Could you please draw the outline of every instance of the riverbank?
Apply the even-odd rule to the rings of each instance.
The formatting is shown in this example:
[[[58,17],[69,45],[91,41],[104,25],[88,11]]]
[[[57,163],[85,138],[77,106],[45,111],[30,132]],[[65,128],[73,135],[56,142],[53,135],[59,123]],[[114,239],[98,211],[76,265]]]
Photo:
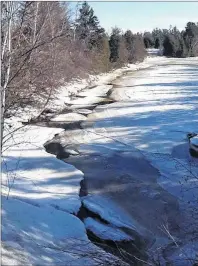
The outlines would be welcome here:
[[[89,263],[93,265],[101,263],[101,257],[104,263],[106,259],[117,263],[117,259],[104,252],[92,244],[87,238],[85,228],[81,221],[75,217],[81,205],[79,197],[80,182],[83,177],[83,173],[74,167],[59,160],[56,157],[45,152],[43,145],[46,141],[51,139],[54,135],[63,132],[63,127],[56,128],[57,124],[52,125],[52,127],[34,126],[27,123],[25,125],[21,123],[28,120],[33,117],[37,117],[41,110],[34,110],[30,109],[19,110],[16,116],[6,119],[7,140],[4,145],[4,150],[2,168],[2,225],[3,261],[4,265],[19,264],[31,265],[40,264],[44,265],[55,264],[63,262],[71,265],[75,265],[77,259],[83,265]],[[98,76],[90,88],[88,87],[89,81],[83,81],[71,84],[68,84],[66,88],[61,88],[56,98],[48,107],[52,112],[53,116],[67,109],[66,114],[70,113],[70,118],[62,118],[65,124],[65,119],[70,119],[70,121],[79,121],[79,116],[86,118],[83,114],[75,115],[74,111],[68,113],[68,102],[72,100],[71,93],[76,93],[84,89],[90,91],[94,85],[96,94],[103,88],[102,84],[110,82],[130,68],[124,68],[105,75]],[[133,65],[130,69],[138,69],[140,65]],[[44,120],[48,119],[49,113],[45,113]],[[141,63],[142,67],[147,67],[146,63]],[[104,86],[104,90],[109,89],[109,85]],[[91,95],[92,101],[96,99]]]

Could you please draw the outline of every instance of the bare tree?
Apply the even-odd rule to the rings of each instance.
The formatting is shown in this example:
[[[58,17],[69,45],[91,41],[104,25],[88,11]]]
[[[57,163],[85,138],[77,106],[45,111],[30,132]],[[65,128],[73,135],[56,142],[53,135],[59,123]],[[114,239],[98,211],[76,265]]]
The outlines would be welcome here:
[[[1,29],[2,41],[2,47],[1,62],[2,66],[1,87],[1,134],[3,137],[4,123],[4,117],[10,113],[12,114],[18,110],[18,108],[28,104],[38,103],[43,108],[48,102],[56,88],[63,82],[65,73],[61,71],[63,64],[62,53],[69,44],[68,39],[70,35],[69,22],[66,5],[62,6],[57,2],[27,2],[2,2],[1,6],[2,18],[2,25]],[[1,147],[2,145],[2,137],[1,139]]]
[[[3,135],[4,123],[5,104],[6,100],[6,93],[10,77],[11,68],[12,48],[12,27],[15,13],[17,9],[18,4],[14,2],[10,2],[2,1],[1,4],[2,23],[1,28],[2,46],[1,53],[1,64],[2,68],[1,85],[1,136]],[[2,146],[2,137],[1,139],[1,148]]]

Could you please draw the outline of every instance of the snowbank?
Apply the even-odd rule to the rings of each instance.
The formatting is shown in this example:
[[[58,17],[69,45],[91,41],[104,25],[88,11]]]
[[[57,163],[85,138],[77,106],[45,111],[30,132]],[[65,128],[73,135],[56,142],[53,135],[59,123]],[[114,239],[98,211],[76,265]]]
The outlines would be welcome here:
[[[83,178],[83,173],[74,167],[59,160],[53,155],[46,153],[43,147],[43,143],[50,139],[56,134],[61,132],[61,129],[49,128],[34,126],[25,126],[17,131],[12,138],[6,142],[2,165],[2,261],[3,265],[74,265],[101,265],[101,263],[110,263],[118,259],[102,250],[91,243],[87,237],[84,224],[73,214],[77,213],[81,205],[79,197],[80,182]],[[18,122],[11,124],[17,128],[22,124]]]

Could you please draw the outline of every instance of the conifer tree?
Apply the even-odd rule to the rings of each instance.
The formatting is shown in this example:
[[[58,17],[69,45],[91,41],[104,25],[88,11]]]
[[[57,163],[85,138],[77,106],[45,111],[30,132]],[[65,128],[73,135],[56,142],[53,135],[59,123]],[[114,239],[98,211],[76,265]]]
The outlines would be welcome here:
[[[185,29],[183,36],[190,56],[197,56],[198,54],[198,27],[195,23],[191,22],[188,22]]]
[[[121,30],[118,28],[116,27],[112,29],[112,31],[109,42],[110,50],[110,61],[113,62],[117,62],[119,57],[119,47],[121,40]]]
[[[98,18],[95,15],[93,10],[86,1],[85,1],[79,11],[79,16],[76,22],[76,33],[79,39],[84,41],[85,44],[87,48],[91,50],[91,49],[99,46],[102,38],[104,35],[104,29],[100,26]]]

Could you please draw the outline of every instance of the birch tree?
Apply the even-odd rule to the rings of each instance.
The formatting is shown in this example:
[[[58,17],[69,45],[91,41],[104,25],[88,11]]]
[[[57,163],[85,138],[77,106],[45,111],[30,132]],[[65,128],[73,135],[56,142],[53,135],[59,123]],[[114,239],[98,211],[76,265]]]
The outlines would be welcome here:
[[[1,101],[1,149],[2,147],[2,139],[4,127],[4,116],[5,110],[6,96],[8,84],[10,77],[11,68],[12,52],[12,27],[14,23],[14,18],[18,5],[17,3],[8,1],[2,1],[1,4],[1,17],[2,15],[1,24],[1,39],[2,43],[1,52]]]
[[[46,105],[50,98],[54,89],[59,86],[63,79],[64,73],[60,70],[67,59],[62,57],[67,53],[62,53],[69,47],[68,38],[70,34],[69,24],[67,14],[66,6],[63,7],[59,2],[1,2],[1,11],[2,15],[1,20],[2,24],[1,31],[2,40],[1,59],[2,70],[1,83],[1,147],[3,143],[4,120],[5,116],[11,115],[18,111],[18,108],[30,104],[39,104],[43,107]]]

